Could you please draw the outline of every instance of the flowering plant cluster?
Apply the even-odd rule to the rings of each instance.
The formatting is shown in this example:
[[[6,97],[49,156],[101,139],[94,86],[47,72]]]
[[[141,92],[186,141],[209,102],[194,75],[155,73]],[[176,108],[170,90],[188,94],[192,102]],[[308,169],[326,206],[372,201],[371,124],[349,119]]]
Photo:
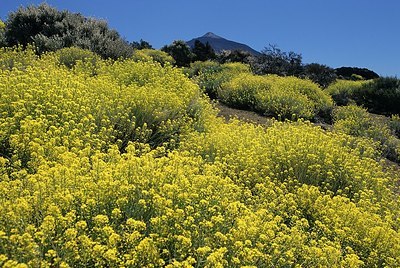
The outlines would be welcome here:
[[[96,64],[78,59],[70,68],[60,63],[57,52],[23,61],[25,52],[1,50],[0,58],[0,266],[5,267],[355,267],[400,267],[400,205],[398,194],[399,173],[379,163],[378,143],[337,132],[327,132],[306,122],[274,122],[270,127],[258,126],[233,120],[228,123],[215,116],[215,112],[198,87],[178,69],[148,61],[144,62],[134,60],[112,61],[97,60]],[[14,59],[14,67],[3,68],[3,59]]]
[[[311,119],[320,114],[327,114],[333,108],[333,101],[330,96],[323,91],[318,85],[309,80],[300,79],[295,77],[281,77],[274,75],[259,76],[248,73],[243,73],[236,76],[221,86],[218,95],[221,100],[231,106],[245,108],[259,112],[266,115],[273,116],[280,119],[295,119],[300,118]]]

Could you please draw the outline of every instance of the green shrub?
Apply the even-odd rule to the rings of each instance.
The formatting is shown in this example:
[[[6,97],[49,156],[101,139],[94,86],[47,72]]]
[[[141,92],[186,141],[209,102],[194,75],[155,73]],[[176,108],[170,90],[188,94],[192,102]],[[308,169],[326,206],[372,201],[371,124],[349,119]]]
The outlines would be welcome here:
[[[335,71],[338,77],[342,79],[348,80],[352,80],[355,78],[359,79],[361,77],[362,79],[369,80],[379,78],[379,75],[373,71],[366,68],[350,67],[339,67],[341,68],[336,68]],[[352,75],[356,75],[355,77]]]
[[[343,105],[347,105],[355,102],[354,97],[356,93],[363,90],[363,86],[368,83],[370,83],[371,82],[361,81],[339,80],[336,81],[336,82],[328,86],[325,91],[332,96],[332,97],[336,104],[341,106]]]
[[[276,74],[282,76],[295,76],[300,75],[303,71],[302,58],[301,54],[298,54],[292,51],[288,52],[284,52],[276,46],[270,44],[269,46],[262,50],[261,55],[256,56],[251,62],[251,66],[252,70],[255,74],[261,75],[270,74]]]
[[[303,75],[314,82],[318,84],[323,88],[327,87],[336,80],[337,76],[335,73],[335,70],[325,65],[320,64],[316,63],[312,63],[304,65],[303,70]]]
[[[167,53],[174,58],[175,62],[175,64],[179,67],[188,67],[193,60],[195,56],[192,52],[190,48],[186,43],[185,41],[181,40],[175,40],[172,44],[163,46],[161,50]]]
[[[214,69],[219,70],[217,69],[222,66],[218,62],[212,61],[195,61],[190,64],[190,67],[184,68],[184,72],[188,75],[189,78],[192,78],[199,75],[201,73],[207,72],[210,68],[210,70]]]
[[[396,114],[400,114],[400,80],[394,77],[381,77],[372,81],[372,82],[363,84],[363,87],[361,91],[355,92],[354,97],[356,100],[357,104],[361,105],[367,108],[370,112],[387,115]]]
[[[351,103],[355,103],[366,108],[371,112],[385,115],[398,114],[400,113],[400,80],[394,77],[381,77],[373,80],[361,81],[354,81],[340,80],[329,86],[326,90],[333,98],[338,105],[346,105]]]
[[[133,49],[116,31],[109,28],[107,22],[91,18],[86,18],[80,14],[74,13],[67,11],[60,11],[46,4],[41,4],[38,6],[21,7],[16,11],[10,13],[6,21],[5,36],[7,46],[21,45],[24,47],[31,43],[35,43],[35,47],[38,53],[42,53],[48,51],[54,51],[66,47],[76,46],[84,49],[88,49],[98,54],[102,57],[116,59],[122,57],[126,58],[132,55]]]

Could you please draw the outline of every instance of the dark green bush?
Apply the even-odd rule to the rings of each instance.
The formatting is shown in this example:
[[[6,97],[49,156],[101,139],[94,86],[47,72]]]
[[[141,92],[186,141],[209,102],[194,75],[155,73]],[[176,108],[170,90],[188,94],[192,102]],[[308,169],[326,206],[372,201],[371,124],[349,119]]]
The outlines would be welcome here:
[[[205,44],[198,40],[195,40],[194,46],[192,49],[192,53],[195,55],[194,58],[195,61],[203,61],[212,60],[216,58],[216,55],[214,50],[208,42]]]
[[[394,77],[381,77],[374,80],[370,83],[364,84],[362,90],[354,92],[354,98],[358,104],[364,106],[371,112],[386,115],[396,114],[400,114],[400,80]]]
[[[249,53],[249,52],[241,50],[223,50],[219,55],[218,53],[217,59],[221,64],[225,63],[238,62],[242,63],[249,64],[253,61],[254,61],[254,56]]]
[[[186,43],[185,41],[181,40],[175,40],[172,44],[162,47],[161,50],[167,53],[174,58],[175,62],[175,64],[179,67],[188,67],[193,60],[195,56],[192,52],[190,48]]]
[[[304,65],[303,70],[303,76],[309,79],[318,84],[323,88],[327,87],[336,80],[337,76],[335,73],[335,70],[325,65],[320,64],[316,63],[310,63],[312,64],[308,64]]]
[[[256,57],[251,63],[251,68],[254,73],[259,75],[268,74],[276,74],[282,76],[296,76],[301,75],[303,71],[302,60],[302,56],[292,51],[288,52],[283,51],[274,45],[270,45],[262,51],[261,55]]]
[[[5,45],[10,46],[21,45],[25,48],[29,43],[34,43],[38,54],[48,51],[54,51],[66,47],[76,46],[84,49],[88,49],[98,54],[104,58],[108,58],[117,59],[121,57],[125,58],[131,56],[133,52],[133,48],[124,40],[119,35],[115,30],[111,30],[105,21],[90,18],[86,18],[80,14],[72,13],[68,11],[60,11],[46,4],[42,4],[38,6],[21,7],[16,11],[10,13],[6,22],[5,33]]]
[[[379,78],[379,75],[373,71],[366,68],[350,67],[342,67],[334,69],[336,73],[341,79],[352,80],[353,80],[355,75],[359,76],[366,80],[374,79]]]

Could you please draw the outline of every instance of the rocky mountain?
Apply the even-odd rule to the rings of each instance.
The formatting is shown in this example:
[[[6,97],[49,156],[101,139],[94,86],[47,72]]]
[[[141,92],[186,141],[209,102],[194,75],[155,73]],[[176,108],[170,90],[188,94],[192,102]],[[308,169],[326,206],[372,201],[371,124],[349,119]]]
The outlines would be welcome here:
[[[192,49],[194,46],[194,44],[196,40],[198,40],[204,44],[209,43],[216,53],[220,53],[224,50],[239,50],[246,51],[252,54],[253,55],[260,55],[260,52],[257,51],[253,49],[247,45],[226,39],[215,34],[211,32],[209,32],[204,35],[200,37],[195,38],[187,42],[187,43]]]

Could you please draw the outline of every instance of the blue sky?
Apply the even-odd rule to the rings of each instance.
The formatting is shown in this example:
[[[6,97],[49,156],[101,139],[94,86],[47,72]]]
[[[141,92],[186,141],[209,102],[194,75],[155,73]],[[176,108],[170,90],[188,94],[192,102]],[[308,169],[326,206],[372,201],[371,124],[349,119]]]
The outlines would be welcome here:
[[[99,0],[95,1],[83,0],[76,1],[46,0],[47,3],[59,9],[66,9],[89,16],[107,20],[110,26],[118,31],[129,41],[147,40],[157,49],[178,39],[187,40],[212,32],[228,39],[247,44],[257,50],[261,50],[269,44],[275,44],[285,51],[292,51],[302,54],[304,63],[318,62],[333,67],[348,66],[365,67],[373,70],[380,74],[400,77],[400,0],[274,0],[204,0],[200,1],[180,0],[120,0],[109,1]],[[0,0],[0,17],[4,20],[9,12],[17,9],[21,5],[38,4],[44,1],[22,0]]]

